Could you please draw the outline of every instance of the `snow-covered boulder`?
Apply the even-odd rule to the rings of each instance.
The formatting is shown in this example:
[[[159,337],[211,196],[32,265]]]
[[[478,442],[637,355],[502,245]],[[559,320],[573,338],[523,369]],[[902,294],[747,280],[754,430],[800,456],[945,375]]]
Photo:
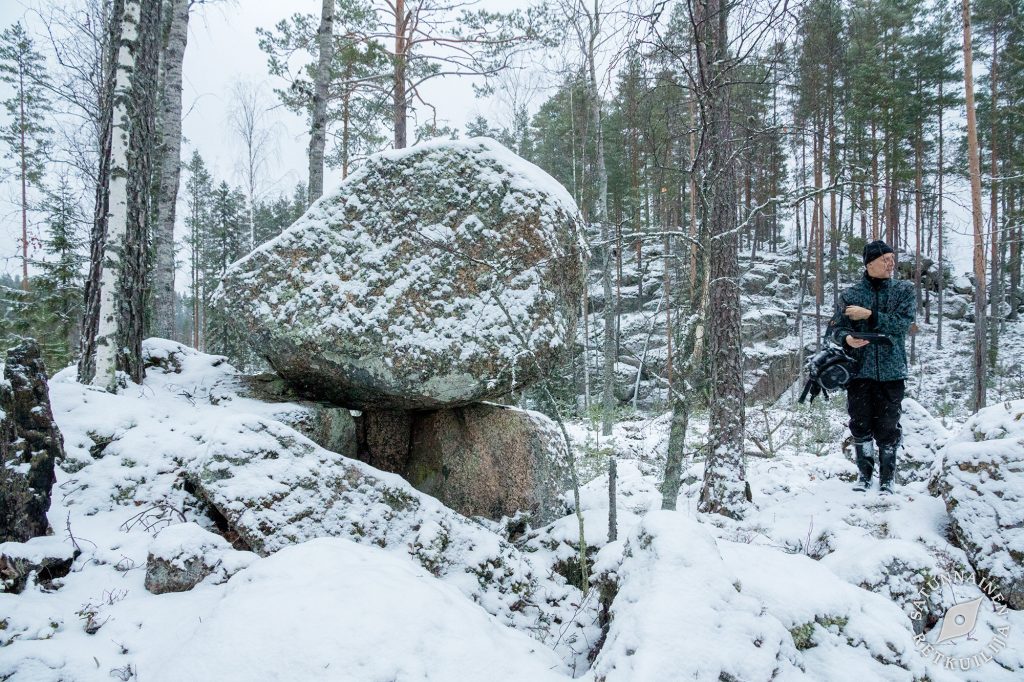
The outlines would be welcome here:
[[[242,415],[226,418],[206,437],[206,451],[187,465],[186,476],[199,495],[226,519],[227,524],[256,554],[269,555],[291,545],[324,536],[344,537],[359,543],[375,545],[409,557],[433,575],[450,582],[507,624],[534,624],[544,606],[534,603],[539,582],[550,579],[538,578],[513,546],[417,490],[399,476],[379,471],[363,463],[323,449],[290,428],[273,421]]]
[[[974,290],[974,277],[965,273],[954,278],[951,283],[952,289],[958,294],[969,296],[973,294]]]
[[[0,542],[11,541],[23,542],[33,537],[45,535],[49,527],[47,516],[56,463],[64,458],[63,440],[51,410],[46,371],[39,346],[35,340],[27,339],[7,352],[0,387]]]
[[[553,366],[574,334],[575,312],[583,287],[583,251],[580,213],[570,195],[547,174],[486,137],[462,141],[438,141],[373,156],[339,186],[319,200],[286,231],[228,268],[219,298],[247,326],[253,346],[279,374],[304,393],[353,408],[420,409],[462,405],[499,396],[526,385]]]
[[[966,552],[979,578],[991,581],[1011,608],[1024,610],[1024,399],[998,404],[984,409],[972,416],[942,450],[934,468],[929,490],[944,500],[950,519],[952,532]]]
[[[204,529],[194,522],[188,522],[173,525],[162,530],[150,545],[146,566],[145,589],[154,594],[188,591],[212,575],[212,584],[222,583],[258,558],[254,553],[237,551],[221,536]]]
[[[898,457],[897,467],[898,481],[905,483],[927,480],[938,452],[947,443],[951,433],[918,402],[910,398],[904,398],[902,405],[902,415],[900,421],[902,432],[902,447]]]
[[[556,425],[548,418],[540,413],[494,404],[479,404],[418,415],[415,420],[407,478],[419,490],[436,497],[447,506],[467,516],[485,516],[495,520],[522,511],[529,512],[532,525],[542,525],[562,516],[564,511],[560,496],[571,484],[564,438]]]
[[[615,586],[606,641],[586,679],[607,682],[642,680],[737,680],[756,682],[780,679],[836,679],[835,670],[849,672],[841,679],[922,679],[925,663],[915,650],[907,617],[890,601],[846,583],[813,559],[758,545],[718,541],[699,523],[680,512],[654,511],[646,515],[621,548],[622,563],[615,562],[615,544],[602,551],[595,568],[602,581]]]

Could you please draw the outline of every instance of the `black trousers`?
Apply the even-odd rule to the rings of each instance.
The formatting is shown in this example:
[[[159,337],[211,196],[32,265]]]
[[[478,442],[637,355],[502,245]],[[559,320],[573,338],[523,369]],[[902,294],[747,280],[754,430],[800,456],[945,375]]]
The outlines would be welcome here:
[[[874,439],[879,446],[898,444],[901,438],[901,429],[899,423],[905,389],[905,380],[883,381],[881,382],[869,379],[854,379],[847,387],[847,407],[850,418],[849,427],[855,441],[864,442]]]

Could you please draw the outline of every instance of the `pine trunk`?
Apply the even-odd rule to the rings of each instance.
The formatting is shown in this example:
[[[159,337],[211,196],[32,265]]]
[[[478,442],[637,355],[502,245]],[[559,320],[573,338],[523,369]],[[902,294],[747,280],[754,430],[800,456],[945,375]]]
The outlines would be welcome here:
[[[945,272],[943,259],[944,237],[944,197],[943,193],[944,175],[944,113],[943,82],[940,78],[938,89],[939,100],[938,107],[938,169],[937,246],[937,261],[939,281],[937,309],[937,326],[936,345],[937,349],[942,349],[942,339],[944,307]]]
[[[992,21],[992,49],[990,75],[990,171],[991,175],[990,196],[990,213],[991,235],[990,239],[991,259],[991,289],[989,298],[990,312],[989,344],[988,357],[990,368],[995,370],[998,356],[998,341],[1000,329],[1002,296],[1001,288],[1001,273],[999,250],[1001,242],[998,215],[998,190],[997,113],[998,91],[998,21]]]
[[[171,0],[168,37],[162,61],[164,70],[160,112],[162,145],[160,149],[161,165],[158,209],[153,234],[155,261],[153,280],[153,321],[155,335],[169,339],[174,336],[175,326],[174,284],[175,266],[175,251],[174,230],[176,215],[176,203],[179,186],[181,157],[182,65],[188,37],[189,0]]]
[[[702,151],[702,205],[709,243],[710,286],[708,323],[711,384],[709,439],[704,479],[699,506],[700,511],[741,518],[747,506],[747,492],[743,454],[745,419],[741,345],[736,183],[732,157],[732,139],[729,83],[726,68],[728,53],[728,4],[720,0],[708,0],[694,5],[697,31],[699,71],[701,75],[704,119],[702,125],[706,142]]]
[[[975,314],[973,408],[975,412],[985,407],[987,385],[986,338],[986,316],[985,312],[986,296],[984,241],[981,201],[981,176],[973,82],[973,67],[970,14],[970,0],[962,0],[965,100],[967,116],[968,156],[971,187],[972,213],[974,236]]]

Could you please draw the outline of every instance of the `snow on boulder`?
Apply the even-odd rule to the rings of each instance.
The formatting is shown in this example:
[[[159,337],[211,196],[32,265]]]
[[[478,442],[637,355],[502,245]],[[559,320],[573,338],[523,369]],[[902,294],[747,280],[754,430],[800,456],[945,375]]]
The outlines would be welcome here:
[[[188,591],[209,577],[214,576],[210,582],[217,584],[227,581],[231,576],[257,559],[255,553],[236,551],[223,537],[204,529],[194,522],[188,522],[173,525],[163,529],[151,543],[148,554],[144,587],[153,594]]]
[[[228,583],[224,597],[183,645],[169,652],[165,661],[149,674],[151,679],[172,682],[187,680],[249,681],[254,680],[330,680],[358,682],[373,680],[412,680],[447,682],[454,680],[486,680],[498,682],[569,680],[557,655],[523,634],[504,627],[451,587],[380,549],[337,538],[323,538],[290,547],[247,568]]]
[[[935,464],[929,490],[943,499],[950,517],[951,531],[967,554],[980,580],[990,580],[995,587],[1010,608],[1024,610],[1024,399],[997,404],[984,409],[972,416],[942,450]]]
[[[551,177],[488,138],[461,141],[437,141],[373,156],[332,192],[319,199],[295,224],[230,267],[218,297],[247,326],[253,348],[302,393],[354,408],[419,409],[461,405],[496,397],[528,384],[554,365],[573,334],[584,269],[581,219],[572,197]]]
[[[778,679],[835,680],[910,679],[924,677],[923,659],[915,652],[909,620],[894,603],[844,582],[819,563],[802,555],[790,555],[772,548],[716,540],[699,523],[680,512],[656,511],[649,513],[627,539],[620,565],[610,558],[613,552],[603,551],[595,567],[602,581],[613,581],[617,590],[610,608],[611,620],[606,640],[587,678],[604,682],[635,680],[739,680],[757,682]]]
[[[938,452],[950,437],[950,432],[919,403],[912,398],[904,398],[902,405],[903,412],[900,421],[903,437],[903,448],[900,452],[897,467],[897,475],[901,483],[906,483],[927,480]]]
[[[517,549],[481,526],[449,510],[433,498],[419,492],[401,478],[324,449],[283,424],[246,415],[225,418],[205,439],[207,449],[186,467],[186,477],[197,493],[225,518],[228,525],[255,552],[264,556],[316,537],[332,536],[375,545],[407,557],[430,573],[454,585],[489,612],[511,626],[531,627],[548,618],[544,594],[565,593],[564,582],[536,575]]]
[[[34,583],[50,589],[54,587],[54,581],[67,575],[80,552],[73,544],[55,536],[37,536],[25,542],[0,542],[0,592],[19,594],[27,587],[32,579]],[[1,647],[4,640],[0,640]]]

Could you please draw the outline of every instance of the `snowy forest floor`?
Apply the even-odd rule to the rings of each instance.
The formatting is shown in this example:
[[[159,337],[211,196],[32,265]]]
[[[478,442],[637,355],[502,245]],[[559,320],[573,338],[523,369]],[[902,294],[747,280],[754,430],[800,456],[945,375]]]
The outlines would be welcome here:
[[[1024,678],[1024,613],[985,607],[974,634],[939,646],[945,656],[970,656],[984,647],[999,627],[1010,626],[1008,644],[976,670],[952,671],[915,650],[912,600],[929,577],[968,569],[967,555],[949,541],[946,507],[925,488],[934,455],[967,418],[972,335],[969,324],[946,322],[944,350],[934,351],[934,325],[922,325],[908,396],[899,490],[892,496],[851,491],[856,469],[842,448],[846,420],[844,398],[798,407],[795,387],[772,406],[747,408],[748,432],[770,451],[746,458],[754,505],[745,519],[736,521],[695,511],[704,466],[699,456],[688,459],[677,512],[659,511],[669,416],[636,414],[616,424],[618,541],[608,543],[607,453],[591,422],[571,423],[585,483],[581,501],[596,587],[583,595],[553,572],[573,562],[579,530],[573,514],[515,540],[522,560],[547,582],[546,620],[509,624],[469,597],[458,581],[436,579],[404,551],[338,538],[308,539],[264,558],[244,557],[245,567],[226,580],[209,579],[189,592],[152,595],[143,586],[147,556],[159,532],[183,518],[214,529],[179,484],[179,474],[204,434],[242,414],[273,418],[272,407],[230,394],[231,366],[194,352],[181,374],[151,371],[144,385],[113,395],[78,385],[68,369],[51,379],[51,400],[67,449],[49,515],[56,535],[27,543],[42,552],[50,545],[82,548],[71,573],[48,590],[33,585],[20,595],[0,594],[0,680],[346,680],[372,682],[415,680],[703,680],[1019,680]],[[1024,398],[1024,322],[1010,322],[1000,339],[1000,366],[989,403]],[[943,609],[982,594],[976,586],[947,584],[933,597]],[[616,590],[607,637],[600,641],[598,586]],[[498,523],[473,524],[481,547],[503,538]],[[698,414],[692,421],[686,442],[699,444],[707,425]],[[89,454],[99,438],[116,437],[99,459]]]

